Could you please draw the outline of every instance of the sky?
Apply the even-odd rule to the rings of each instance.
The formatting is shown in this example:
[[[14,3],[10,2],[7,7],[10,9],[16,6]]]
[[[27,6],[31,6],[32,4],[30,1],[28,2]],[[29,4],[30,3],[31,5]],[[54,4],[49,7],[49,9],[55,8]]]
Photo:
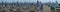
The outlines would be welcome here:
[[[12,2],[18,2],[16,1],[21,2],[26,2],[24,1],[29,2],[36,2],[37,0],[0,0],[1,3],[2,1],[11,3]],[[55,0],[39,0],[37,1],[41,1],[43,3],[49,2],[49,1],[53,2],[57,1]],[[60,2],[60,0],[57,0],[58,2],[59,4]]]

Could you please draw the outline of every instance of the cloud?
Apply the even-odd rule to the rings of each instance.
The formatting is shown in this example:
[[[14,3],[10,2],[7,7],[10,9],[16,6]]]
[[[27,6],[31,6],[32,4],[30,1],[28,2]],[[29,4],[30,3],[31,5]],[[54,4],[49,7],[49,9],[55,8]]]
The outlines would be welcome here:
[[[36,2],[37,0],[0,0],[0,2],[2,1],[11,2],[15,2],[17,1],[22,2],[26,2],[24,1],[29,2]],[[55,2],[57,0],[38,0],[40,1],[44,3],[47,2],[52,1],[50,2]],[[60,0],[57,1],[60,3]]]

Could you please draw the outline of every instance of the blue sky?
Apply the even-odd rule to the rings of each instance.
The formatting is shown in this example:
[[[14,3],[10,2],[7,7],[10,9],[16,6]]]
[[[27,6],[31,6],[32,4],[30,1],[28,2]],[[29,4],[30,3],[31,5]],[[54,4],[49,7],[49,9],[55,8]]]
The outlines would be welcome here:
[[[22,2],[26,2],[24,1],[29,2],[36,2],[36,0],[0,0],[1,3],[1,1],[10,2],[16,2],[17,1]],[[43,3],[49,2],[49,1],[53,2],[57,1],[55,0],[38,0],[41,1]],[[60,0],[57,0],[59,2],[60,4]]]

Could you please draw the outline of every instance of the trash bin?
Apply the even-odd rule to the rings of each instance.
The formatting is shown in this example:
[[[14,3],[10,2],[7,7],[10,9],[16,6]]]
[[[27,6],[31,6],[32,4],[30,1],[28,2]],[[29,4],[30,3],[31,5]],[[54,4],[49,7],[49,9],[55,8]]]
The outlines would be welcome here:
[[[51,11],[54,12],[55,12],[55,7],[51,6]]]

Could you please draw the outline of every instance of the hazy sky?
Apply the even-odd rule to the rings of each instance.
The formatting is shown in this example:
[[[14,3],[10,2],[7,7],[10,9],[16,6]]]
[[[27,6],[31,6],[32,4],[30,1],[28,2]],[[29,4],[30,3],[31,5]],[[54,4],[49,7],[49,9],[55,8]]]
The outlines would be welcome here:
[[[29,2],[36,2],[37,0],[0,0],[1,3],[1,1],[12,2],[16,2],[17,1],[22,2],[26,2],[24,1]],[[41,1],[43,3],[51,1],[51,2],[55,2],[56,0],[39,0],[37,1]],[[60,4],[60,0],[57,0],[59,2]]]

